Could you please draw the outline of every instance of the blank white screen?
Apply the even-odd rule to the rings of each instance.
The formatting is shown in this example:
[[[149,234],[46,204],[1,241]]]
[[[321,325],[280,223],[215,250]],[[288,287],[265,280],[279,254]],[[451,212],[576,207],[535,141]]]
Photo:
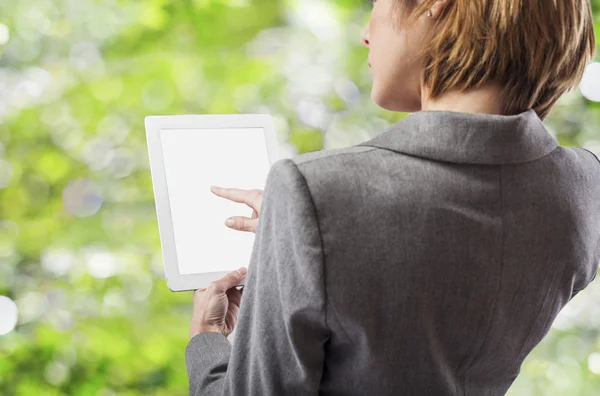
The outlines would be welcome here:
[[[244,204],[234,202],[216,195],[210,191],[210,185],[243,189],[263,189],[270,167],[263,128],[230,128],[216,129],[203,129],[161,130],[160,134],[178,264],[180,274],[192,274],[234,270],[242,266],[248,266],[254,242],[254,233],[235,230],[225,226],[224,220],[233,216],[251,217],[252,209]]]

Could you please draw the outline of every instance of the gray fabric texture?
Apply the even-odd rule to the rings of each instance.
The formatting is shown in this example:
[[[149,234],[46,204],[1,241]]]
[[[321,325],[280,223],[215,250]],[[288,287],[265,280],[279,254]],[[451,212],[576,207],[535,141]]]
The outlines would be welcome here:
[[[546,335],[559,311],[595,278],[600,260],[600,160],[583,147],[561,147],[533,110],[510,116],[442,111],[416,111],[365,142],[350,147],[307,153],[276,162],[269,171],[233,345],[220,333],[197,334],[187,345],[186,358],[191,395],[379,395],[438,395],[489,396],[504,395],[519,373],[524,359]]]

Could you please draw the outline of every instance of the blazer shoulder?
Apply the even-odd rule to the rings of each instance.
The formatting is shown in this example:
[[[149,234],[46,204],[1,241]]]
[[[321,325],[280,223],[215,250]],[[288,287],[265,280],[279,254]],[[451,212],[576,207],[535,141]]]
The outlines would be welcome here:
[[[319,150],[300,154],[290,158],[298,167],[306,163],[318,160],[325,165],[335,159],[336,156],[357,154],[378,149],[376,147],[362,146],[350,146],[348,147]]]
[[[339,176],[340,172],[345,172],[352,171],[352,164],[356,164],[359,158],[363,157],[364,153],[370,152],[377,149],[376,147],[358,146],[350,146],[348,147],[321,150],[303,153],[288,159],[295,164],[298,170],[303,176],[309,184],[315,183],[322,185],[324,181]]]
[[[600,188],[600,160],[596,154],[590,150],[586,148],[580,147],[571,147],[567,148],[573,151],[578,154],[579,161],[581,170],[579,171],[586,175],[594,181]]]
[[[599,173],[600,171],[600,159],[595,153],[588,149],[583,147],[573,147],[573,149],[581,150],[581,152],[588,152],[584,155],[586,155],[591,158],[589,159],[595,158],[591,161],[595,163],[594,167]]]
[[[339,192],[347,183],[340,182],[349,178],[359,178],[364,176],[364,169],[368,167],[368,162],[373,160],[369,153],[379,149],[377,147],[359,146],[348,147],[322,150],[305,153],[284,160],[291,168],[295,168],[296,177],[303,179],[312,197],[317,200],[323,194],[329,194],[333,191]]]

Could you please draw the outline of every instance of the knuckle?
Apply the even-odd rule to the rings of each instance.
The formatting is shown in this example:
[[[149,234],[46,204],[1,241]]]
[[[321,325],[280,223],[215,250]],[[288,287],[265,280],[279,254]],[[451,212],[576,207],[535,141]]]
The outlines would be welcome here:
[[[216,281],[212,281],[209,285],[206,291],[213,292],[217,289],[218,286]]]

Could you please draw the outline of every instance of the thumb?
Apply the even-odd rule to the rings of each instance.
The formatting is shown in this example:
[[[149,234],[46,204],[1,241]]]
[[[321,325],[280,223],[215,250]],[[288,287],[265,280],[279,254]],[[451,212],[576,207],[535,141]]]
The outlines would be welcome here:
[[[255,232],[258,218],[252,219],[247,217],[239,216],[229,217],[224,224],[230,228],[242,231]]]
[[[240,284],[244,279],[248,270],[244,267],[242,267],[237,270],[231,272],[222,278],[214,282],[214,288],[217,293],[225,292],[231,288]]]

